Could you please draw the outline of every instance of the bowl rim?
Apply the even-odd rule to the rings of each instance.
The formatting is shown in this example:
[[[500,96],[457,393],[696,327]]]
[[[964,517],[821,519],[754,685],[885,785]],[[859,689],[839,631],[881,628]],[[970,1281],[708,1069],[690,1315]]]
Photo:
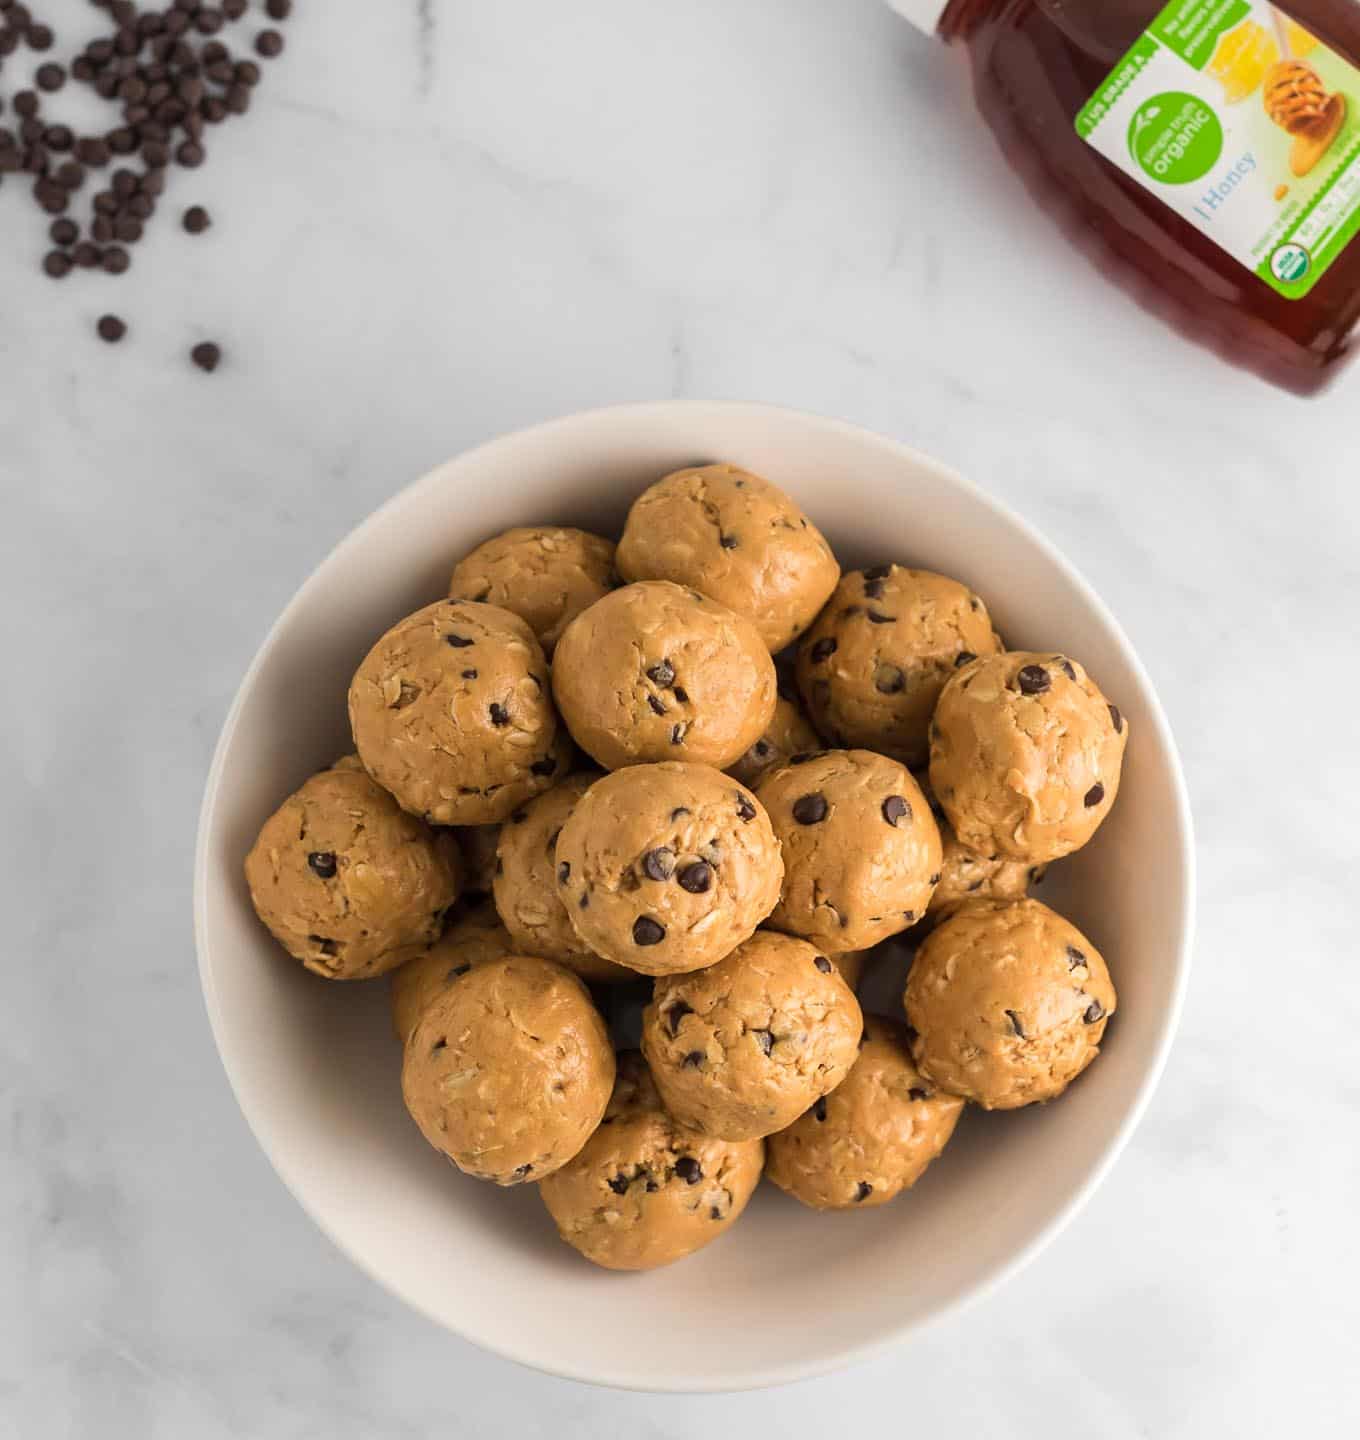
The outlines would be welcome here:
[[[1026,519],[969,478],[912,447],[854,423],[786,406],[735,400],[675,399],[607,406],[572,412],[495,436],[445,460],[395,492],[351,529],[311,570],[270,627],[234,693],[214,750],[198,818],[193,883],[194,933],[201,987],[215,1045],[239,1110],[279,1179],[312,1222],[362,1273],[436,1325],[497,1356],[565,1380],[639,1393],[736,1393],[814,1379],[863,1362],[906,1340],[910,1335],[987,1298],[1024,1269],[1065,1229],[1104,1181],[1142,1119],[1164,1071],[1181,1017],[1188,988],[1196,915],[1196,855],[1188,791],[1174,735],[1154,684],[1119,622],[1081,572]],[[207,921],[208,853],[226,757],[248,695],[292,615],[305,604],[322,571],[346,554],[383,515],[442,483],[447,470],[526,437],[612,420],[644,424],[653,415],[688,411],[698,415],[718,411],[802,423],[872,446],[961,490],[1023,534],[1079,593],[1112,636],[1146,697],[1149,721],[1168,761],[1183,900],[1172,990],[1150,1060],[1136,1094],[1082,1182],[1026,1244],[991,1271],[930,1312],[887,1329],[872,1339],[835,1346],[812,1363],[765,1364],[739,1380],[693,1372],[644,1384],[631,1374],[611,1373],[607,1363],[588,1371],[479,1336],[471,1325],[455,1325],[376,1269],[313,1208],[289,1159],[273,1145],[264,1116],[247,1104],[243,1080],[233,1063],[213,974]]]

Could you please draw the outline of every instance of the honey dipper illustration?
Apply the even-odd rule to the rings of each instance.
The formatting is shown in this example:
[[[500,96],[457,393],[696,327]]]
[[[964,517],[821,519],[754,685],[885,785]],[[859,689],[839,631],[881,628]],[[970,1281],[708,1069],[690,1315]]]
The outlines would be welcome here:
[[[1281,57],[1266,74],[1262,94],[1264,108],[1270,119],[1294,138],[1290,156],[1290,170],[1296,177],[1303,177],[1311,171],[1333,143],[1346,118],[1346,98],[1339,93],[1329,95],[1321,78],[1312,66],[1291,55],[1288,36],[1279,13],[1272,8]]]

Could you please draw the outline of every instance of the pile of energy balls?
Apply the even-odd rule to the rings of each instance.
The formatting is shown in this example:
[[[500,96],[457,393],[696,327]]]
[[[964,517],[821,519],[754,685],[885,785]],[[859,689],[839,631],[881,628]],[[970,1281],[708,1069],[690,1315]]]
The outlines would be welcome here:
[[[618,543],[571,528],[520,527],[490,539],[455,564],[449,596],[397,622],[362,659],[348,693],[355,752],[311,778],[265,823],[245,865],[257,914],[286,950],[319,976],[346,981],[390,973],[405,1104],[424,1137],[466,1174],[502,1185],[535,1183],[563,1239],[596,1264],[625,1271],[667,1264],[713,1241],[741,1215],[761,1175],[817,1210],[880,1206],[914,1183],[947,1144],[966,1101],[1000,1110],[1053,1099],[1094,1059],[1117,998],[1104,960],[1086,935],[1026,892],[1045,866],[1089,841],[1116,800],[1128,724],[1074,657],[1005,650],[981,598],[958,580],[893,563],[843,574],[827,542],[788,494],[753,473],[718,463],[668,474],[637,497]],[[864,1016],[855,993],[866,951],[911,928],[924,935],[910,968],[902,1017]],[[640,976],[651,982],[637,1049],[617,1054],[603,1013]],[[773,655],[793,645],[795,689],[782,684]]]

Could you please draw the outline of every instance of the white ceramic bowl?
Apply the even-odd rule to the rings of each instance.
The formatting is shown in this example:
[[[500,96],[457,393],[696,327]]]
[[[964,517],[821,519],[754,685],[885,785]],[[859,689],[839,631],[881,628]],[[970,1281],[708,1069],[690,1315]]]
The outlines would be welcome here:
[[[1165,1062],[1186,982],[1193,901],[1191,822],[1174,744],[1149,680],[1112,616],[1074,570],[1036,533],[974,486],[902,446],[844,424],[760,405],[669,403],[592,411],[509,436],[450,461],[392,499],[344,541],[297,592],[254,659],[223,729],[205,793],[196,861],[196,929],[203,989],[220,1053],[243,1112],[280,1176],[320,1227],[364,1270],[420,1311],[475,1343],[531,1366],[577,1379],[645,1390],[721,1390],[774,1384],[831,1370],[988,1290],[1032,1258],[1088,1198],[1133,1130]],[[403,1109],[385,984],[326,984],[287,958],[253,917],[241,862],[261,822],[300,781],[348,748],[346,683],[369,645],[393,620],[442,595],[454,559],[484,537],[514,524],[557,521],[617,535],[630,500],[652,479],[692,461],[720,458],[768,475],[802,502],[848,568],[890,558],[938,569],[978,588],[1011,646],[1062,649],[1080,657],[1128,718],[1131,732],[1119,802],[1091,845],[1053,870],[1042,895],[1088,932],[1108,959],[1121,999],[1100,1059],[1058,1104],[1007,1114],[967,1113],[946,1153],[915,1189],[888,1206],[853,1216],[817,1216],[765,1184],[732,1231],[698,1255],[670,1268],[634,1277],[596,1270],[558,1239],[533,1185],[506,1191],[462,1176],[423,1141]],[[768,1278],[809,1252],[817,1254],[818,1325],[808,1327],[801,1307],[770,1306]]]

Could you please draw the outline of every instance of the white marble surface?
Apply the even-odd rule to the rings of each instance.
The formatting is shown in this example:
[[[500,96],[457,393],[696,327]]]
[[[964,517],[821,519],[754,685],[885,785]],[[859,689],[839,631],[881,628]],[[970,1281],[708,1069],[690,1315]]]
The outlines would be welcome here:
[[[1360,1272],[1354,1231],[1360,1168],[1354,908],[1360,493],[1353,483],[1358,372],[1313,405],[1277,394],[1174,339],[1085,266],[1029,205],[968,110],[958,66],[871,0],[590,0],[570,7],[551,0],[304,0],[252,120],[223,134],[208,169],[174,180],[169,208],[203,200],[219,221],[201,241],[160,223],[124,281],[80,274],[58,288],[34,273],[41,227],[11,186],[0,192],[0,786],[5,995],[0,1014],[0,1437],[141,1440],[476,1436],[819,1436],[882,1429],[1075,1440],[1356,1433]],[[309,568],[382,498],[444,456],[505,429],[588,405],[672,395],[759,398],[837,414],[912,441],[1000,493],[1072,554],[1120,615],[1160,686],[1183,748],[1199,829],[1202,888],[1197,967],[1181,1039],[1143,1127],[1103,1191],[1040,1261],[996,1298],[859,1370],[776,1393],[687,1399],[607,1394],[517,1370],[431,1328],[357,1274],[283,1192],[239,1117],[214,1052],[198,992],[190,925],[190,856],[200,788],[230,695],[268,624]],[[817,1312],[814,1277],[770,1276],[770,1304]],[[208,379],[181,358],[203,334],[222,340],[229,361]],[[125,313],[133,332],[117,352],[86,336],[102,309]],[[32,0],[56,20],[84,8]]]

